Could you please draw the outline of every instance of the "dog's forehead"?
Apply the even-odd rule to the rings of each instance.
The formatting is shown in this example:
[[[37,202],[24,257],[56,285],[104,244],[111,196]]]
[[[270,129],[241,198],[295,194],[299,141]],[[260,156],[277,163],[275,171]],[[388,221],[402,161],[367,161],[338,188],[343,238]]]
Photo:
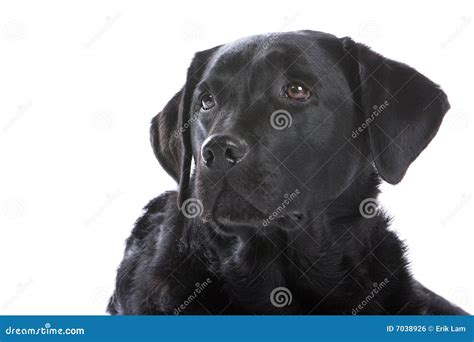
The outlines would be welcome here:
[[[221,46],[213,55],[208,62],[204,76],[215,75],[225,76],[225,74],[234,75],[239,72],[245,70],[250,71],[252,67],[260,65],[263,63],[268,66],[285,69],[289,66],[295,63],[303,63],[324,50],[323,41],[338,39],[336,37],[325,33],[312,31],[299,31],[295,32],[273,33],[248,37]]]

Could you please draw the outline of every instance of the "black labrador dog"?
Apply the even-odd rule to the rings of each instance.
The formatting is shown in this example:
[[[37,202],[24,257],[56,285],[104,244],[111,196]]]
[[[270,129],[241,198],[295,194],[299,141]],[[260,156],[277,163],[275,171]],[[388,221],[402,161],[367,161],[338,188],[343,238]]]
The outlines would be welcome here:
[[[396,234],[388,229],[390,219],[380,208],[376,200],[381,179],[393,185],[400,182],[408,168],[436,134],[449,106],[446,94],[437,85],[409,66],[386,58],[353,40],[312,30],[254,36],[197,53],[188,69],[186,84],[151,122],[151,141],[154,152],[163,168],[179,183],[179,190],[165,193],[149,202],[127,241],[124,258],[118,270],[115,291],[109,302],[108,312],[114,314],[462,314],[466,312],[424,287],[411,276],[405,254],[405,247]]]

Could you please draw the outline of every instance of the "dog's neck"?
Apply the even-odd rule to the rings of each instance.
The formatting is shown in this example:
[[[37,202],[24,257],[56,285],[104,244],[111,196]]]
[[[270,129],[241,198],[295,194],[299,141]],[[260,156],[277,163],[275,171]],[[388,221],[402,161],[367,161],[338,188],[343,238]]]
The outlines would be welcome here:
[[[348,255],[350,251],[367,249],[367,255],[373,241],[367,241],[367,237],[372,236],[373,231],[377,229],[385,231],[389,221],[381,214],[368,218],[362,215],[359,208],[363,199],[377,196],[379,180],[376,175],[369,173],[362,181],[366,182],[364,187],[355,183],[337,198],[322,204],[312,212],[305,215],[305,220],[294,229],[287,230],[272,226],[252,230],[245,226],[240,230],[233,228],[236,234],[232,235],[222,234],[222,228],[208,223],[200,222],[200,232],[206,231],[207,241],[203,247],[210,249],[205,254],[214,256],[209,260],[209,270],[225,279],[226,283],[235,285],[243,302],[249,297],[254,303],[260,299],[254,295],[258,290],[284,286],[314,293],[328,293],[337,287],[342,291],[337,285],[355,265],[348,265],[346,260],[353,260],[359,256]],[[262,300],[268,300],[268,291],[262,291]],[[357,188],[371,189],[371,192],[359,193]],[[353,276],[358,278],[357,269]],[[367,187],[367,181],[372,185]],[[358,248],[349,248],[354,245]]]

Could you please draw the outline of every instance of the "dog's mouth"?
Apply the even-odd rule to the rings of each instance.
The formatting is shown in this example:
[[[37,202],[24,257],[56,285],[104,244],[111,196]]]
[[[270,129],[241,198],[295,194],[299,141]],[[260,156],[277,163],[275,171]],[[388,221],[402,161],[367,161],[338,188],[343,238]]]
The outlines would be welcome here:
[[[246,222],[255,221],[261,219],[265,216],[264,212],[259,209],[248,200],[237,192],[231,189],[225,189],[220,191],[210,209],[207,213],[206,218],[210,221],[215,221],[218,223],[227,224],[239,222]]]
[[[304,217],[303,212],[292,210],[280,211],[279,208],[272,209],[270,205],[263,200],[258,203],[254,203],[251,198],[247,198],[228,186],[223,189],[218,193],[213,202],[204,204],[204,210],[201,218],[205,221],[216,225],[227,230],[247,228],[252,229],[266,229],[279,228],[289,230],[294,229],[302,225]]]

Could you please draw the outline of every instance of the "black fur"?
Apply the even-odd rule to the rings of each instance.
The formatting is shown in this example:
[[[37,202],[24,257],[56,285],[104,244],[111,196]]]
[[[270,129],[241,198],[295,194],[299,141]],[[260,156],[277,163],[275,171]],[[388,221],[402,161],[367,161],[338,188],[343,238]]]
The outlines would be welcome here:
[[[163,167],[180,185],[180,191],[165,193],[149,202],[127,241],[125,255],[118,271],[115,291],[107,309],[112,314],[467,314],[422,286],[411,277],[405,255],[405,247],[396,234],[388,229],[390,219],[381,209],[364,216],[360,204],[377,196],[380,178],[392,184],[400,182],[408,168],[435,135],[449,106],[446,95],[438,86],[412,68],[385,58],[348,38],[339,38],[320,32],[303,31],[255,36],[197,53],[189,69],[186,84],[151,122],[151,141],[155,154]],[[227,169],[212,169],[203,159],[203,147],[211,136],[225,136],[242,143],[248,154]],[[291,81],[308,87],[312,95],[305,103],[281,95]],[[292,124],[283,130],[276,130],[270,123],[271,114],[282,109],[290,113]],[[274,305],[272,291],[284,286],[293,298],[284,305]],[[214,94],[215,104],[209,111],[200,107],[202,93]],[[189,198],[201,205],[197,216],[188,214],[185,204]],[[376,116],[373,110],[383,108]]]

